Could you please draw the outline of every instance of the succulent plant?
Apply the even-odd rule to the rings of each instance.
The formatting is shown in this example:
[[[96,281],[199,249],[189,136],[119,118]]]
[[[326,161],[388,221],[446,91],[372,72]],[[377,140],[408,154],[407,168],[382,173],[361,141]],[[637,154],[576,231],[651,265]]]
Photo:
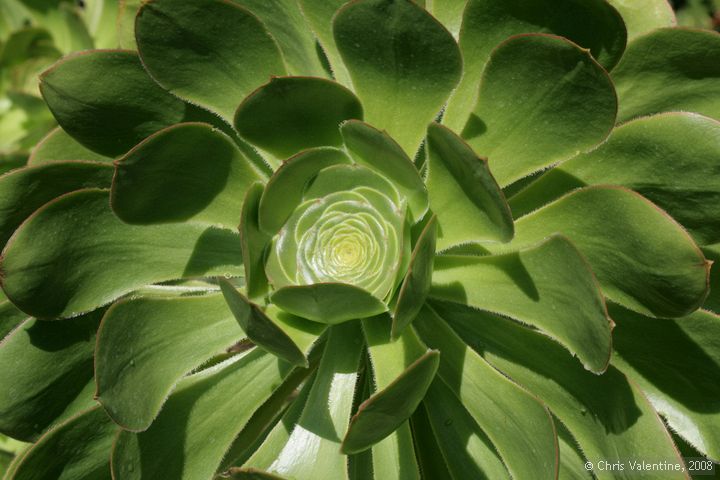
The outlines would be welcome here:
[[[720,38],[714,32],[677,28],[665,0],[485,0],[416,2],[400,0],[148,0],[136,11],[135,50],[92,50],[66,56],[41,75],[41,93],[60,127],[35,147],[27,165],[0,177],[0,233],[4,303],[0,303],[0,432],[32,444],[16,457],[6,479],[304,479],[635,478],[630,461],[662,466],[661,478],[689,478],[682,454],[720,460],[720,287],[710,261],[720,257]]]

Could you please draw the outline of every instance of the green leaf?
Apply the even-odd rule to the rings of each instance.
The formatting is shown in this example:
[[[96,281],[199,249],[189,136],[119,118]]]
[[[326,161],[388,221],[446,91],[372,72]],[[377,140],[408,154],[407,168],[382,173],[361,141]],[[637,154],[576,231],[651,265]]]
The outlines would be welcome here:
[[[436,216],[433,215],[423,229],[415,245],[408,269],[399,291],[396,304],[393,312],[393,316],[391,336],[396,339],[412,321],[420,310],[425,301],[431,286],[436,246],[437,230]]]
[[[329,324],[336,324],[350,320],[373,316],[387,311],[387,307],[383,302],[364,290],[349,284],[339,283],[317,283],[319,284],[286,286],[275,291],[271,297],[271,301],[282,309],[292,314],[318,322]]]
[[[28,166],[32,166],[46,163],[73,160],[81,160],[110,163],[114,159],[99,154],[88,149],[79,143],[59,127],[56,127],[35,146],[27,162]]]
[[[532,33],[547,33],[563,37],[588,50],[606,69],[610,69],[621,59],[626,43],[626,31],[621,15],[604,0],[469,0],[464,12],[459,41],[464,63],[464,71],[462,81],[451,98],[443,118],[443,123],[453,130],[458,132],[463,129],[477,102],[478,89],[484,69],[492,51],[511,36]]]
[[[149,427],[179,380],[189,372],[212,357],[223,353],[243,337],[222,296],[217,293],[203,296],[159,298],[134,298],[118,302],[109,309],[100,328],[95,353],[96,397],[113,420],[125,430],[142,431]]]
[[[608,0],[609,4],[616,8],[621,15],[627,27],[628,40],[632,40],[637,37],[658,28],[671,27],[676,25],[676,21],[675,14],[671,5],[667,0]]]
[[[350,425],[342,443],[342,451],[347,454],[359,453],[373,446],[380,447],[378,443],[400,427],[413,413],[424,396],[437,371],[439,360],[439,352],[425,349],[413,331],[408,331],[396,341],[391,340],[389,320],[385,314],[362,322],[371,362],[373,366],[373,394],[361,404],[351,420]]]
[[[574,191],[520,219],[515,222],[516,235],[509,247],[516,249],[539,241],[557,231],[567,236],[587,258],[607,297],[633,310],[659,317],[679,317],[690,313],[701,306],[707,293],[707,280],[709,265],[687,232],[663,211],[640,195],[622,187],[592,186]],[[493,251],[496,246],[486,245]]]
[[[47,204],[36,212],[17,231],[4,250],[2,259],[3,287],[9,299],[25,312],[41,318],[70,317],[108,303],[138,287],[167,280],[192,277],[242,274],[240,246],[238,235],[226,230],[186,224],[173,225],[131,226],[120,221],[110,210],[107,190],[87,189],[70,193]]]
[[[531,34],[512,37],[494,50],[484,71],[477,104],[473,111],[473,115],[461,134],[476,153],[489,159],[491,169],[499,184],[503,187],[527,175],[593,147],[606,137],[615,123],[617,102],[613,86],[608,75],[586,50],[565,39],[544,34]]]
[[[448,466],[440,449],[439,442],[434,433],[427,415],[424,401],[419,406],[412,418],[411,423],[416,455],[423,478],[433,478],[452,479]]]
[[[356,92],[362,101],[367,122],[378,128],[386,130],[413,159],[425,134],[426,126],[435,118],[459,80],[463,68],[459,49],[450,33],[427,12],[410,0],[359,0],[348,4],[338,11],[333,20],[333,32],[338,49],[349,72]]]
[[[539,244],[519,252],[496,256],[473,257],[467,256],[440,256],[436,258],[431,297],[468,305],[472,307],[505,315],[539,329],[563,345],[582,362],[585,367],[596,373],[602,373],[608,365],[611,349],[611,324],[599,286],[586,261],[571,242],[559,235],[555,235]]]
[[[99,50],[78,53],[65,57],[41,75],[40,89],[48,106],[63,129],[76,140],[86,147],[105,156],[114,157],[125,153],[150,134],[176,123],[191,120],[199,115],[197,107],[191,107],[161,88],[147,75],[136,52],[117,50]]]
[[[241,136],[251,143],[281,159],[288,157],[308,148],[324,146],[342,146],[342,138],[339,131],[339,125],[344,121],[350,119],[362,119],[363,107],[352,92],[339,84],[327,79],[308,77],[274,77],[266,84],[256,90],[242,101],[235,114],[234,125]]]
[[[457,40],[459,34],[463,17],[467,2],[466,0],[433,0],[426,8],[430,13],[448,29]]]
[[[35,480],[43,478],[62,480],[111,480],[111,474],[109,465],[111,448],[118,428],[98,405],[62,423],[46,434],[26,452],[8,480]]]
[[[638,192],[665,210],[688,230],[699,243],[704,244],[720,241],[720,217],[715,206],[720,202],[720,185],[716,180],[720,174],[720,167],[716,160],[720,155],[720,122],[692,113],[667,113],[633,120],[616,128],[606,142],[591,152],[580,155],[552,169],[509,200],[515,217],[524,215],[576,188],[596,184],[621,185]]]
[[[20,310],[2,294],[0,302],[0,342],[20,324],[28,318],[28,315]]]
[[[347,0],[297,0],[309,25],[312,29],[329,61],[333,76],[337,82],[351,88],[351,84],[348,71],[343,62],[334,38],[332,28],[334,15],[343,5],[347,3]]]
[[[706,246],[702,248],[704,255],[714,263],[710,271],[709,284],[710,282],[710,292],[703,306],[705,308],[712,310],[716,313],[720,313],[720,243],[717,244]]]
[[[509,473],[496,452],[492,443],[478,425],[449,387],[441,379],[436,379],[431,385],[423,402],[426,408],[433,434],[437,438],[439,447],[453,478],[458,480],[478,478],[495,479],[509,479]]]
[[[324,70],[316,50],[316,41],[309,28],[297,1],[293,0],[233,0],[235,2],[249,10],[259,18],[279,45],[288,71],[291,75],[306,76],[324,76]]]
[[[57,423],[59,418],[67,418],[68,407],[79,397],[93,377],[93,355],[96,332],[102,312],[97,311],[90,314],[62,322],[46,322],[28,318],[0,342],[0,385],[4,385],[0,392],[0,431],[25,441],[34,440],[51,425]],[[90,392],[82,401],[92,400]]]
[[[186,221],[235,229],[239,223],[242,197],[252,183],[264,177],[240,151],[229,137],[209,125],[200,123],[185,123],[166,128],[152,135],[115,162],[116,169],[110,199],[113,211],[123,221],[134,224],[148,224]]]
[[[373,478],[379,480],[420,480],[420,474],[415,455],[412,434],[408,422],[404,422],[390,435],[375,445],[372,449],[372,466]]]
[[[136,17],[135,31],[140,56],[150,75],[165,89],[179,97],[212,110],[231,123],[236,108],[243,98],[273,75],[282,75],[286,74],[279,48],[260,20],[247,10],[234,2],[219,0],[197,0],[189,2],[181,0],[153,0],[143,4]]]
[[[251,302],[230,283],[225,279],[219,278],[220,287],[227,303],[235,318],[247,336],[253,343],[293,365],[309,367],[306,355],[327,327],[288,314],[282,311],[275,310],[264,312],[255,304]]]
[[[390,180],[400,193],[407,200],[413,223],[418,222],[426,213],[429,205],[428,194],[422,178],[412,161],[395,141],[384,131],[380,131],[368,124],[363,122],[350,120],[344,123],[341,128],[341,132],[345,145],[353,159],[358,163],[374,170]]]
[[[701,310],[681,319],[655,320],[610,304],[610,313],[618,324],[614,336],[614,351],[613,364],[638,385],[671,428],[704,454],[713,459],[720,459],[720,414],[717,400],[720,396],[720,345],[717,341],[720,336],[720,316]]]
[[[347,479],[346,456],[339,453],[340,441],[345,433],[351,412],[357,377],[358,366],[362,349],[361,334],[357,321],[330,328],[326,347],[304,408],[291,433],[279,436],[286,436],[287,441],[280,451],[276,451],[277,444],[264,444],[258,452],[257,457],[250,460],[247,465],[289,478],[307,479]],[[258,454],[268,447],[270,455],[259,456]]]
[[[560,456],[560,465],[558,479],[592,480],[594,478],[586,466],[587,461],[576,440],[562,423],[558,419],[554,418],[557,431]]]
[[[109,187],[112,177],[113,167],[107,164],[79,161],[74,161],[19,168],[0,177],[0,245],[4,246],[13,233],[28,216],[48,202],[66,193],[85,188],[100,187]]]
[[[720,120],[720,86],[717,81],[720,71],[720,35],[713,31],[673,28],[666,28],[653,31],[636,39],[628,45],[628,49],[622,60],[612,74],[619,98],[618,121],[623,122],[636,117],[667,111],[687,111],[696,112]]]
[[[434,212],[438,217],[439,229],[437,245],[439,251],[455,245],[486,240],[508,242],[514,234],[512,214],[503,194],[488,167],[487,160],[479,158],[465,142],[450,130],[438,124],[432,124],[428,130],[426,149],[428,162],[427,186]]]
[[[587,458],[597,466],[599,461],[627,463],[629,459],[641,458],[648,462],[661,462],[678,463],[682,461],[661,420],[641,391],[612,365],[603,375],[595,375],[585,370],[558,345],[547,337],[499,316],[458,306],[435,306],[441,315],[486,361],[542,399],[573,435]],[[594,473],[599,480],[638,478],[627,466],[624,471],[595,469]],[[686,479],[686,473],[665,471],[662,478]]]
[[[125,479],[158,478],[169,480],[194,480],[200,478],[211,478],[222,461],[224,454],[255,411],[268,399],[292,369],[272,355],[258,349],[254,349],[182,380],[149,429],[141,433],[121,432],[117,439],[112,456],[113,477]],[[237,395],[243,385],[252,385],[252,388],[242,388],[242,394]]]
[[[285,161],[275,172],[268,182],[259,204],[259,224],[261,229],[269,235],[273,235],[277,233],[301,201],[306,184],[322,169],[337,164],[351,164],[350,158],[341,151],[333,148],[318,148],[301,153]]]
[[[483,358],[467,347],[434,310],[425,306],[413,324],[424,341],[431,347],[441,351],[441,359],[437,379],[444,382],[465,407],[496,448],[513,478],[556,478],[558,465],[556,434],[550,414],[540,401],[489,365]]]
[[[241,240],[246,289],[249,298],[253,299],[264,296],[268,289],[268,282],[264,267],[265,249],[270,242],[271,237],[261,230],[259,223],[259,210],[260,200],[264,190],[264,184],[256,182],[248,188],[242,205],[239,228]]]

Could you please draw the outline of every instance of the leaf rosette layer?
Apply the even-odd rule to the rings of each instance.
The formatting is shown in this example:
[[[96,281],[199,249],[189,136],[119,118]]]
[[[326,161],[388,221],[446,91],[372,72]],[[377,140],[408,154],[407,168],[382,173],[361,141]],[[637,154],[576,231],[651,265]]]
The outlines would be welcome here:
[[[676,27],[664,0],[582,0],[483,0],[416,2],[408,0],[153,0],[126,3],[114,14],[91,1],[96,20],[104,10],[124,33],[118,48],[68,54],[40,76],[41,92],[59,127],[37,145],[27,164],[0,177],[1,302],[0,309],[0,432],[30,444],[10,465],[6,478],[199,480],[268,478],[352,480],[622,478],[628,472],[587,471],[585,465],[639,458],[673,464],[683,461],[678,451],[720,460],[720,321],[717,271],[710,262],[720,260],[718,79],[719,35]]]

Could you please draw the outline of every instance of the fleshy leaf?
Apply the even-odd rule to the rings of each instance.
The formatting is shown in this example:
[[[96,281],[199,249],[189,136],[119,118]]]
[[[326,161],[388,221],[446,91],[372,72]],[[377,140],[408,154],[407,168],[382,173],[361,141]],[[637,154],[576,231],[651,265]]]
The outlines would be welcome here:
[[[41,318],[70,317],[108,303],[122,295],[144,285],[179,278],[220,275],[242,275],[239,235],[229,231],[190,224],[135,226],[124,224],[110,210],[107,190],[87,189],[67,194],[47,204],[31,216],[17,231],[5,248],[2,259],[3,288],[9,299],[25,312]]]
[[[113,478],[129,479],[160,478],[167,480],[192,480],[200,478],[211,478],[220,464],[226,451],[253,414],[270,396],[292,369],[272,355],[257,348],[182,380],[148,430],[138,433],[123,431],[118,436],[112,455]],[[227,392],[237,392],[238,386],[249,386],[253,388],[242,388],[242,395],[232,395]],[[182,457],[182,462],[175,461]]]
[[[611,325],[600,289],[587,262],[566,238],[556,235],[540,244],[519,252],[496,256],[440,256],[436,258],[431,297],[468,305],[472,307],[505,315],[540,329],[563,345],[579,359],[586,368],[597,373],[603,372],[608,365],[611,348]]]
[[[324,75],[324,70],[316,50],[316,41],[308,26],[301,10],[296,0],[232,0],[236,3],[248,9],[260,19],[278,44],[282,52],[289,74],[294,75],[304,75],[317,76]]]
[[[397,143],[386,132],[378,130],[366,123],[352,120],[342,124],[341,131],[344,142],[350,154],[355,161],[378,172],[393,183],[403,197],[407,199],[413,223],[418,222],[426,213],[429,205],[428,194],[422,178],[412,161]]]
[[[709,281],[710,283],[710,292],[703,306],[703,307],[711,310],[720,315],[720,243],[715,244],[703,247],[703,252],[708,259],[713,262],[710,273]]]
[[[340,150],[329,148],[319,148],[300,153],[284,162],[276,171],[269,181],[260,201],[258,214],[260,228],[269,235],[277,233],[300,202],[307,183],[322,169],[332,165],[352,163],[350,158]]]
[[[24,321],[28,319],[28,315],[20,310],[2,294],[0,290],[0,342],[19,325]]]
[[[456,39],[459,34],[467,1],[465,0],[433,0],[427,8],[430,13],[449,30]]]
[[[356,322],[331,327],[325,349],[314,381],[311,385],[307,402],[291,433],[280,430],[274,442],[263,444],[254,457],[246,465],[289,478],[307,479],[339,479],[346,478],[346,456],[340,453],[340,439],[344,436],[351,413],[362,346],[360,329]],[[278,440],[288,439],[277,452]],[[264,455],[265,448],[269,450],[269,455]]]
[[[428,160],[427,186],[434,212],[438,217],[439,230],[437,244],[438,251],[455,245],[486,240],[508,242],[514,234],[512,214],[501,190],[489,169],[486,160],[479,158],[463,140],[447,128],[433,123],[428,130],[426,149]]]
[[[269,287],[264,267],[265,249],[270,242],[271,237],[261,230],[259,223],[259,208],[260,200],[264,190],[264,184],[257,182],[248,188],[242,205],[239,229],[242,246],[243,264],[245,272],[245,281],[248,297],[252,299],[264,295]]]
[[[459,42],[464,62],[464,69],[462,81],[451,98],[443,118],[443,123],[453,130],[461,132],[477,102],[478,89],[483,71],[493,49],[511,36],[530,33],[547,33],[564,37],[586,49],[606,68],[610,69],[620,60],[626,45],[626,31],[621,15],[604,0],[468,0],[464,13]]]
[[[558,464],[557,442],[553,421],[548,411],[540,401],[496,370],[467,346],[463,342],[433,310],[425,306],[412,326],[419,331],[421,337],[430,347],[439,349],[442,353],[437,380],[444,382],[465,407],[496,448],[513,478],[556,479]]]
[[[436,217],[434,214],[426,224],[415,245],[407,272],[400,288],[393,314],[391,337],[397,338],[412,321],[420,310],[425,301],[431,286],[436,246],[437,232],[437,224]]]
[[[662,422],[640,390],[612,365],[603,375],[595,375],[585,370],[558,345],[547,337],[499,316],[455,305],[433,305],[440,314],[486,361],[542,399],[559,419],[571,431],[588,460],[597,466],[599,461],[613,463],[641,457],[648,462],[682,463],[681,459]],[[601,470],[597,468],[593,471],[600,480],[618,478],[618,471]],[[669,479],[687,479],[686,473],[666,471],[662,474]],[[632,478],[627,469],[623,478]]]
[[[586,50],[565,39],[544,34],[531,34],[512,37],[494,50],[484,71],[477,104],[470,119],[461,134],[477,154],[488,158],[491,170],[498,182],[503,187],[527,175],[593,147],[606,137],[615,123],[617,102],[612,82],[607,74]]]
[[[169,127],[152,135],[115,162],[116,169],[110,199],[113,211],[123,221],[134,224],[149,224],[186,221],[235,229],[239,223],[242,197],[252,183],[263,178],[229,138],[223,133],[206,124],[198,123],[186,123]]]
[[[338,11],[333,20],[334,37],[339,51],[352,79],[355,90],[362,101],[367,122],[380,129],[386,130],[413,159],[425,134],[425,128],[437,115],[460,78],[462,67],[460,51],[451,34],[427,12],[410,0],[362,0],[348,3]]]
[[[618,326],[614,336],[614,351],[613,364],[638,384],[639,388],[644,391],[655,408],[664,418],[671,428],[704,454],[715,460],[720,459],[720,410],[717,400],[720,396],[720,345],[717,341],[720,336],[720,316],[701,310],[681,319],[655,320],[610,304],[610,311]]]
[[[65,162],[34,166],[17,169],[0,177],[0,245],[4,246],[8,239],[27,217],[48,202],[66,193],[81,189],[94,187],[103,188],[109,187],[111,182],[113,169],[111,165],[100,163],[77,161]]]
[[[111,163],[112,158],[98,154],[80,144],[58,126],[49,133],[36,145],[28,159],[27,165],[32,166],[46,163],[73,160],[80,160]]]
[[[333,75],[336,80],[346,86],[351,88],[351,84],[348,71],[343,62],[333,36],[332,27],[332,21],[335,14],[348,0],[297,0],[300,6],[304,15],[328,58]]]
[[[426,408],[432,431],[437,439],[439,447],[453,478],[458,479],[483,478],[492,479],[510,479],[509,474],[495,450],[491,442],[459,400],[442,380],[436,379],[430,387],[423,402]]]
[[[669,1],[665,0],[608,0],[609,4],[616,8],[621,15],[626,25],[627,29],[628,40],[631,40],[641,35],[658,28],[669,27],[675,26],[676,22],[675,14]]]
[[[619,99],[618,121],[623,122],[640,116],[669,111],[687,111],[696,112],[720,120],[720,59],[720,34],[711,31],[674,28],[657,29],[637,38],[629,44],[623,59],[612,73]]]
[[[57,426],[46,434],[26,452],[8,480],[35,480],[41,478],[51,478],[59,480],[109,480],[111,476],[109,461],[111,448],[118,428],[98,405]]]
[[[720,201],[720,162],[720,122],[693,113],[668,113],[637,119],[617,127],[607,141],[591,152],[580,155],[550,170],[510,199],[510,204],[516,218],[528,213],[576,188],[597,184],[621,185],[636,191],[661,207],[688,230],[701,245],[720,241],[720,217],[716,208]]]
[[[361,119],[363,115],[363,107],[352,91],[330,80],[312,77],[275,77],[244,99],[235,113],[234,122],[235,127],[242,137],[251,143],[281,159],[286,158],[308,148],[324,146],[341,146],[342,140],[338,126],[344,121],[350,119]]]
[[[388,308],[384,303],[363,289],[348,284],[338,283],[317,283],[319,284],[288,286],[276,290],[271,297],[271,301],[282,309],[292,314],[318,322],[329,324],[335,324],[354,319],[369,317],[385,312]]]
[[[167,90],[179,97],[212,110],[231,123],[236,108],[243,98],[273,75],[285,75],[286,71],[279,48],[258,18],[235,2],[219,0],[195,0],[190,2],[174,0],[154,0],[144,3],[137,15],[135,27],[138,50],[144,66],[156,81]]]
[[[135,52],[118,50],[100,50],[77,53],[62,59],[40,76],[40,89],[47,104],[63,130],[86,147],[105,156],[114,157],[125,153],[146,137],[167,126],[189,120],[198,115],[197,108],[189,106],[160,87],[148,76]]]
[[[45,322],[30,318],[21,324],[0,343],[0,361],[3,367],[0,371],[0,419],[0,431],[26,441],[34,440],[51,425],[67,415],[63,415],[83,391],[93,377],[93,354],[96,332],[102,312],[98,311],[87,315],[62,322]],[[83,400],[92,401],[92,395],[90,391]]]
[[[376,480],[421,480],[414,449],[412,433],[408,422],[404,422],[390,435],[375,445],[372,449],[372,478]]]
[[[364,320],[363,327],[368,345],[368,349],[373,368],[373,384],[375,392],[361,404],[351,420],[350,425],[342,443],[342,451],[347,454],[359,453],[378,443],[400,427],[413,413],[424,396],[437,371],[440,352],[426,349],[417,338],[414,332],[409,331],[395,341],[391,340],[389,320],[384,314],[375,318]]]
[[[702,305],[708,289],[707,280],[709,265],[687,232],[663,211],[640,195],[622,187],[592,186],[574,191],[552,203],[515,221],[516,235],[509,248],[516,248],[537,242],[555,232],[560,232],[568,237],[587,258],[607,297],[634,310],[660,317],[676,317],[686,315]],[[496,246],[486,245],[492,251]]]
[[[420,468],[425,478],[453,478],[439,445],[439,441],[432,429],[425,407],[425,402],[422,402],[416,411],[412,418],[412,430],[416,453]],[[464,442],[462,449],[466,448]]]
[[[309,367],[306,355],[325,329],[324,326],[290,315],[285,312],[275,310],[271,313],[267,314],[243,295],[227,280],[220,278],[219,283],[228,306],[242,329],[253,343],[293,365]]]
[[[222,354],[244,336],[231,314],[222,296],[217,293],[204,296],[157,298],[135,298],[118,302],[109,309],[100,328],[95,353],[96,396],[112,419],[126,430],[139,431],[147,429],[158,414],[168,396],[182,377],[214,355]]]

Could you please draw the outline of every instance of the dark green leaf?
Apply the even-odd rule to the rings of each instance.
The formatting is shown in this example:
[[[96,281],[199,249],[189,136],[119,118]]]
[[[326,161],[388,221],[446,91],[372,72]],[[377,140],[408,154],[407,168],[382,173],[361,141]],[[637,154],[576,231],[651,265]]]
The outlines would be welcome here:
[[[388,309],[384,303],[363,289],[345,283],[320,283],[309,285],[287,286],[275,291],[271,297],[272,302],[289,313],[318,322],[329,324],[341,323],[349,320],[370,317],[384,312]]]
[[[110,163],[114,159],[99,154],[90,150],[79,143],[59,127],[56,127],[35,146],[27,162],[28,166],[36,165],[46,163],[73,160],[81,160]]]
[[[242,247],[243,262],[245,273],[245,281],[248,297],[252,299],[263,296],[268,291],[268,282],[264,267],[265,249],[270,241],[271,237],[261,230],[259,223],[259,210],[260,200],[264,190],[264,184],[257,182],[248,188],[242,205],[239,228]]]

